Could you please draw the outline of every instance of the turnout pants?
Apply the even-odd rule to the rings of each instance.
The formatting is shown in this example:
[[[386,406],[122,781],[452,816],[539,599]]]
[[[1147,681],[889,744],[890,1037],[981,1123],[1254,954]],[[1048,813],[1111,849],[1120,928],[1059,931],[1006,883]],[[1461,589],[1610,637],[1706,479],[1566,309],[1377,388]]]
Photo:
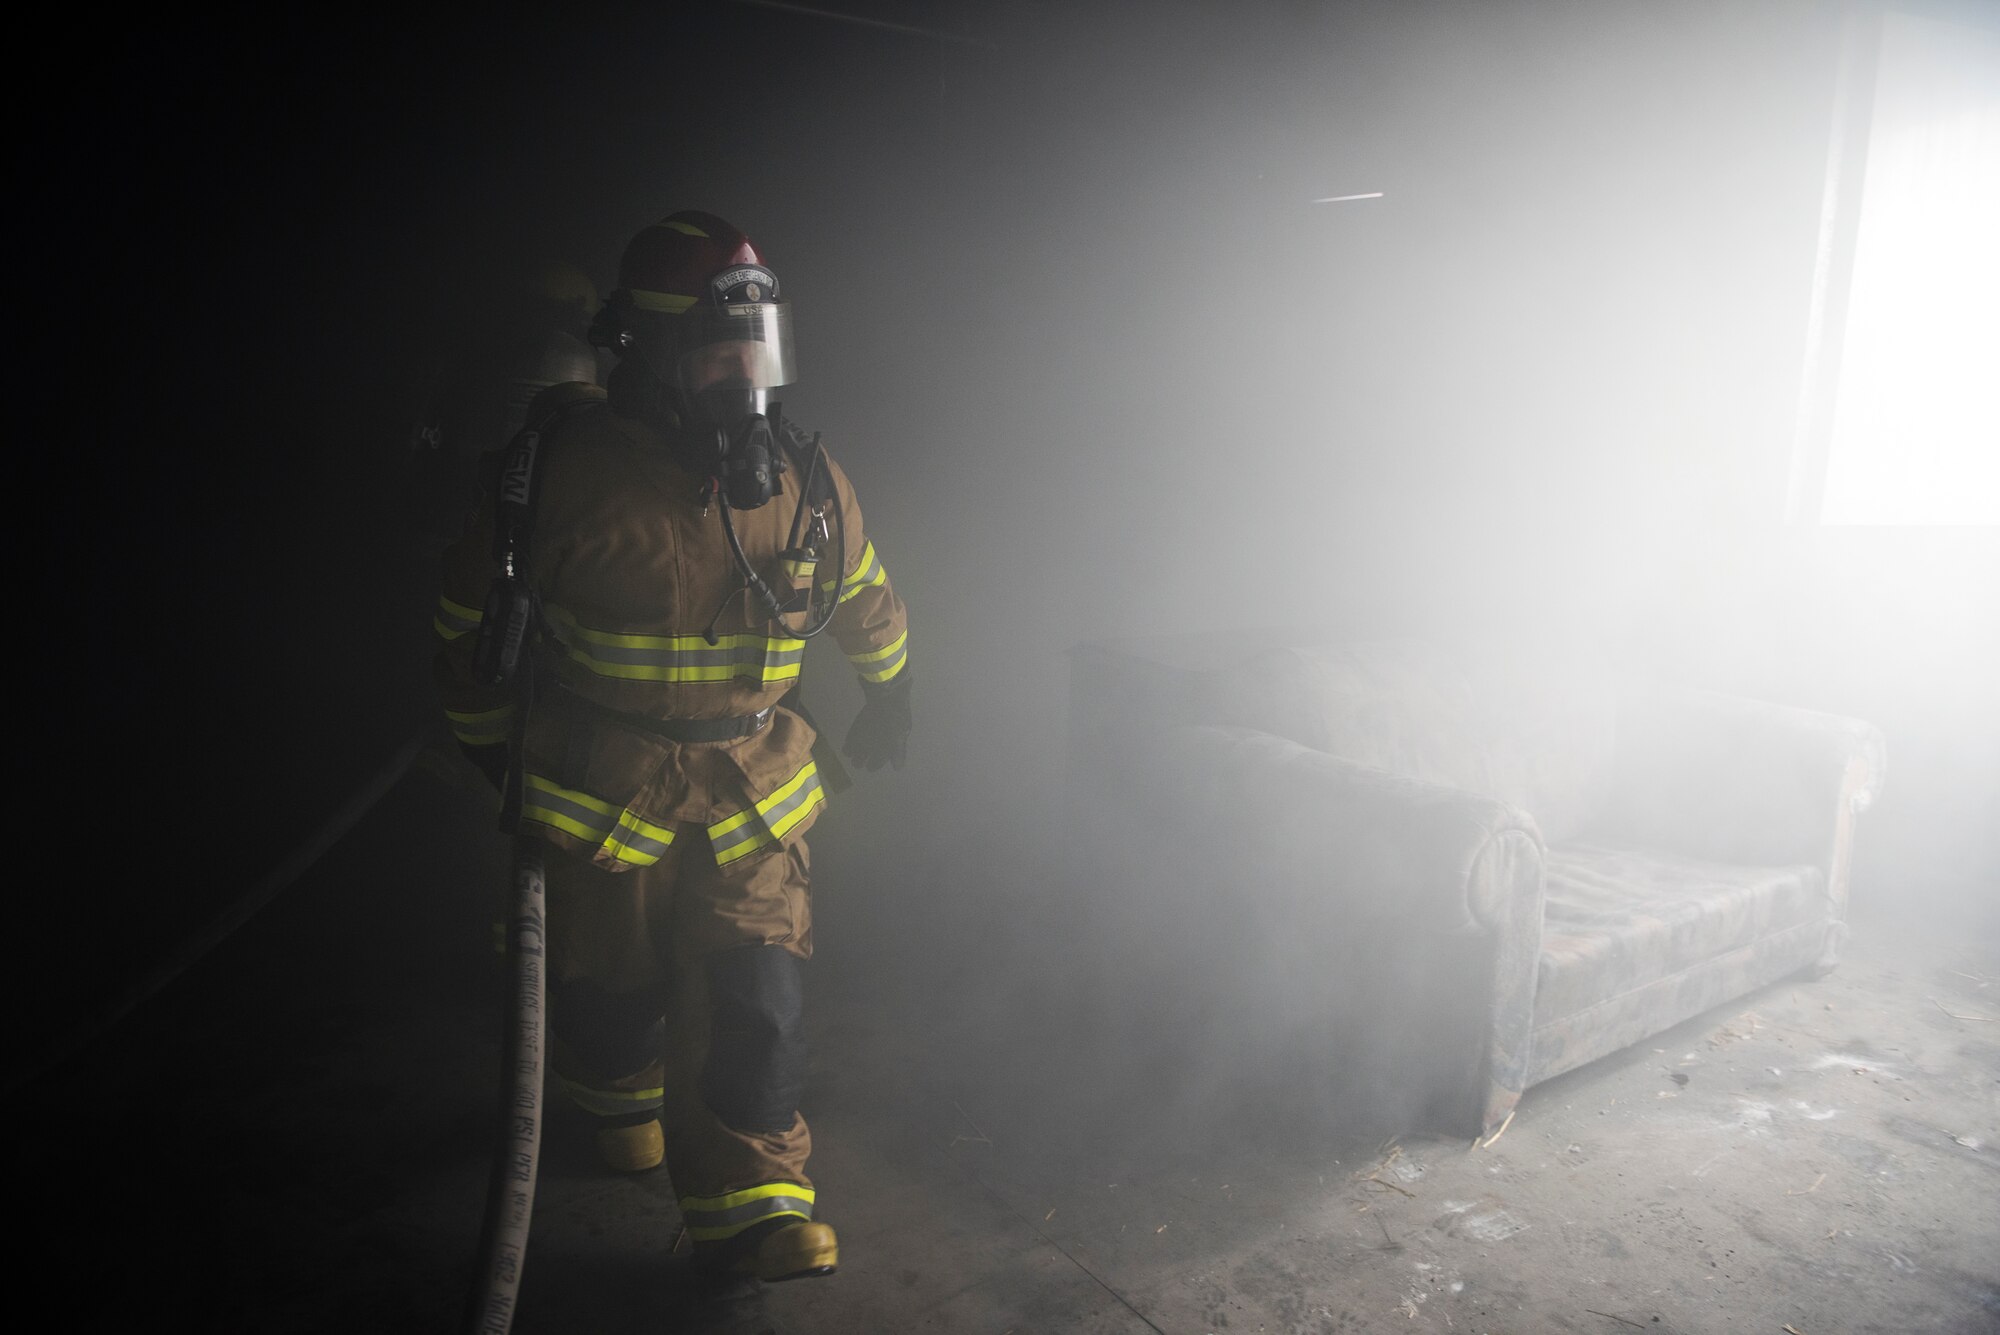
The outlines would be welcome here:
[[[810,1150],[810,1132],[796,1108],[806,1069],[799,963],[811,954],[808,853],[802,840],[719,868],[701,826],[684,826],[657,865],[612,873],[550,848],[546,874],[552,1053],[557,1080],[574,1102],[608,1126],[660,1116],[666,1144],[666,1162],[690,1236],[701,1251],[726,1249],[733,1238],[770,1220],[813,1217],[814,1191],[804,1169]]]

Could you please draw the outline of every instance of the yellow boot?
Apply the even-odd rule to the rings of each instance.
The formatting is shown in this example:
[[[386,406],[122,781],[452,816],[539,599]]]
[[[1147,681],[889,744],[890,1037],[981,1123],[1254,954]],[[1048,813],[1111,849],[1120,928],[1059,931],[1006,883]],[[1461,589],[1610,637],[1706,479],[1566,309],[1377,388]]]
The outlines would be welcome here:
[[[656,1119],[635,1124],[600,1128],[595,1133],[595,1143],[602,1162],[615,1171],[629,1173],[648,1170],[658,1166],[664,1158],[664,1138],[660,1122]]]
[[[838,1263],[837,1238],[832,1226],[818,1221],[792,1220],[761,1234],[745,1252],[726,1268],[729,1273],[771,1282],[833,1274]]]

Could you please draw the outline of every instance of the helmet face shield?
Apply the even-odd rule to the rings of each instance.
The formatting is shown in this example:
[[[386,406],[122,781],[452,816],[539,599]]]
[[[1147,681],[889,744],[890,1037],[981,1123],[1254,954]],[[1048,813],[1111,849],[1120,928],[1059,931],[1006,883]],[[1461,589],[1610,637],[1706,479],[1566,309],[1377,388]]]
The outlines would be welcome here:
[[[746,389],[760,405],[769,391],[797,380],[790,305],[781,298],[778,278],[742,231],[719,217],[699,211],[680,211],[639,232],[620,261],[619,284],[592,325],[591,342],[644,364],[677,402],[676,411],[702,416],[703,391],[722,384]]]
[[[684,392],[691,395],[722,379],[745,379],[756,389],[769,389],[792,383],[797,377],[792,338],[791,311],[788,303],[762,302],[711,308],[695,307],[675,317],[673,345],[678,351],[673,369],[675,381]]]

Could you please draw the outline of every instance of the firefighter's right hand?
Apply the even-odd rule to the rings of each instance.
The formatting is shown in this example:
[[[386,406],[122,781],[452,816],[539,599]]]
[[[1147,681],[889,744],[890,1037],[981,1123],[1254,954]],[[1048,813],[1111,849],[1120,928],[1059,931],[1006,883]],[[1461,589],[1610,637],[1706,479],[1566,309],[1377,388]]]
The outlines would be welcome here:
[[[842,750],[858,766],[872,772],[887,764],[900,771],[904,763],[908,737],[912,727],[910,671],[907,667],[894,681],[881,686],[864,685],[864,704],[849,729]]]
[[[503,790],[508,768],[508,749],[505,744],[471,745],[461,742],[460,749],[466,757],[486,778],[497,792]]]

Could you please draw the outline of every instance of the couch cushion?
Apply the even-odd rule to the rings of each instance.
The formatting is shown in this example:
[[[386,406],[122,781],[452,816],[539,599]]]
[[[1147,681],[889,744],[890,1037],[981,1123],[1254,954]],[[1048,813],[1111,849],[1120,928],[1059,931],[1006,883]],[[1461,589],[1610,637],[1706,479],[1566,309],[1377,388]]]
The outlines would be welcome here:
[[[1214,722],[1266,731],[1364,765],[1497,798],[1530,813],[1546,839],[1561,840],[1579,834],[1597,814],[1615,737],[1616,693],[1610,678],[1586,652],[1550,645],[1383,640],[1339,646],[1284,648],[1257,654],[1231,670],[1210,675],[1207,711]]]
[[[1550,847],[1545,858],[1546,908],[1534,1014],[1538,1027],[1615,996],[1693,967],[1776,931],[1823,916],[1828,908],[1822,871],[1812,866],[1745,866],[1685,859],[1652,852],[1585,844]]]

